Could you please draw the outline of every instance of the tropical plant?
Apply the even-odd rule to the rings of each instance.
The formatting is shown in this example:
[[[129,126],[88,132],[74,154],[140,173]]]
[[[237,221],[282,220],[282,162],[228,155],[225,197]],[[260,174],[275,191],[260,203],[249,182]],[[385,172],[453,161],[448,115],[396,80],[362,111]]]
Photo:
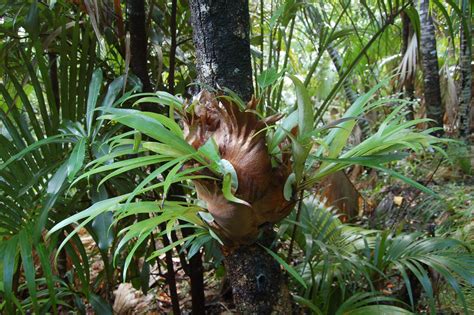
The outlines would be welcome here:
[[[276,223],[286,216],[297,201],[296,197],[305,190],[310,191],[314,184],[328,175],[355,163],[384,170],[425,191],[430,191],[402,175],[384,168],[382,164],[402,158],[404,149],[421,150],[436,143],[437,139],[429,135],[430,130],[416,133],[413,128],[419,121],[405,122],[402,106],[395,107],[376,133],[353,148],[343,151],[351,130],[362,111],[398,101],[396,99],[384,98],[370,102],[379,87],[360,97],[347,112],[344,118],[330,126],[315,129],[307,92],[297,78],[293,77],[298,97],[298,108],[284,119],[272,133],[272,126],[263,127],[275,120],[275,116],[259,121],[254,111],[256,100],[246,106],[238,99],[203,92],[200,97],[189,103],[164,92],[153,94],[137,94],[131,97],[141,97],[134,104],[155,102],[166,106],[185,120],[184,132],[178,124],[164,115],[128,109],[106,108],[102,117],[134,129],[115,139],[111,149],[133,145],[137,152],[149,152],[145,156],[106,163],[119,156],[111,151],[89,165],[93,167],[74,182],[108,171],[101,184],[133,167],[149,165],[154,169],[132,192],[100,202],[58,224],[49,231],[50,235],[72,223],[78,224],[64,241],[61,247],[83,227],[103,213],[112,211],[116,223],[133,215],[144,214],[144,219],[119,231],[122,236],[115,252],[115,257],[120,257],[121,251],[128,242],[136,239],[123,264],[124,276],[137,249],[161,223],[167,223],[162,235],[190,225],[196,228],[195,233],[179,239],[168,246],[150,253],[147,259],[151,260],[178,245],[194,248],[189,253],[194,253],[205,243],[214,239],[228,248],[255,240],[260,226],[265,223]],[[183,183],[191,195],[176,202],[165,201],[174,183]],[[275,171],[283,178],[273,184],[265,184],[265,178]],[[146,195],[153,192],[159,200],[147,201]],[[264,187],[271,187],[272,195],[266,196]],[[255,186],[264,189],[259,193],[254,193]],[[245,168],[246,163],[254,164],[255,168]],[[335,229],[327,227],[323,230],[329,233]],[[141,134],[149,137],[152,141],[142,139]],[[215,121],[216,117],[224,117],[222,122]],[[268,158],[272,166],[265,166]],[[192,196],[195,189],[198,198]],[[299,130],[294,134],[296,125]],[[192,182],[195,187],[187,186]]]
[[[27,97],[22,87],[11,77],[23,105],[31,115],[29,117],[36,127],[33,134],[27,128],[21,128],[26,122],[26,117],[19,112],[4,85],[0,85],[4,97],[12,113],[8,115],[2,111],[2,119],[9,136],[15,140],[11,142],[3,135],[4,148],[2,154],[3,163],[0,167],[3,180],[2,198],[4,223],[2,230],[3,282],[3,289],[7,310],[12,313],[14,303],[23,308],[33,309],[39,313],[41,308],[53,306],[53,311],[71,295],[83,294],[91,300],[100,298],[91,298],[88,259],[80,239],[77,235],[68,243],[63,252],[57,251],[57,242],[64,240],[64,234],[69,229],[63,230],[47,242],[44,241],[43,229],[64,219],[80,207],[108,197],[107,189],[97,189],[98,178],[93,178],[90,184],[86,183],[71,190],[67,190],[68,184],[86,164],[87,160],[100,158],[107,147],[106,141],[112,137],[115,128],[103,128],[103,121],[94,119],[102,85],[102,70],[97,70],[92,75],[87,98],[83,103],[69,103],[72,109],[85,111],[85,120],[73,122],[62,117],[57,118],[58,112],[43,112],[44,128],[40,125],[32,111],[31,98]],[[108,215],[104,214],[98,218],[88,227],[98,245],[104,260],[107,262],[107,250],[111,245],[112,240],[108,225]],[[113,106],[125,83],[125,76],[113,80],[102,99],[101,108],[105,109]],[[65,254],[72,258],[80,281],[80,289],[76,293],[69,288]],[[15,296],[15,292],[20,296],[25,288],[18,285],[16,276],[20,271],[20,265],[26,270],[26,285],[32,300],[23,300],[23,306]],[[46,293],[38,294],[37,284],[38,278],[33,266],[33,261],[39,259],[41,263],[43,280],[39,282],[48,285]],[[53,252],[61,257],[57,266],[60,278],[54,277],[49,260]],[[37,92],[36,97],[42,98],[41,85],[34,72],[29,72]],[[64,122],[55,130],[48,130],[47,122],[55,119]],[[125,187],[120,181],[111,184],[110,189],[120,191]],[[57,295],[55,282],[61,284],[61,294]],[[68,103],[64,101],[61,108],[62,113],[68,109]],[[136,85],[125,97],[135,91]],[[45,294],[49,299],[39,298]],[[106,268],[105,273],[110,272],[111,268]],[[112,279],[104,278],[107,283]]]
[[[416,311],[420,298],[420,286],[429,299],[429,308],[432,314],[436,311],[435,300],[441,293],[439,289],[442,278],[452,288],[467,313],[463,290],[472,285],[474,275],[468,267],[472,262],[473,258],[468,245],[459,240],[439,237],[430,237],[419,232],[411,234],[393,234],[388,231],[367,230],[362,228],[341,223],[335,214],[316,198],[312,197],[306,199],[301,209],[297,232],[293,237],[298,251],[302,251],[304,259],[295,266],[305,281],[306,287],[300,287],[300,295],[295,296],[297,301],[319,314],[347,312],[351,308],[351,314],[362,305],[378,304],[379,309],[374,308],[373,312],[392,313],[396,311],[385,302],[394,303],[407,311]],[[291,218],[281,226],[289,238],[293,232],[288,229]],[[405,294],[411,305],[411,310],[398,299],[405,299]],[[434,272],[441,277],[435,282],[429,279]],[[360,291],[369,292],[361,295]]]
[[[466,211],[459,215],[450,201],[450,218],[437,231],[447,233],[431,239],[421,233],[404,235],[398,231],[384,232],[346,225],[317,200],[315,187],[334,172],[346,172],[354,164],[392,175],[431,196],[427,203],[446,207],[431,191],[392,167],[405,163],[409,152],[428,154],[445,146],[430,134],[442,129],[416,130],[431,120],[410,118],[423,116],[424,105],[432,117],[430,97],[418,104],[416,97],[422,95],[422,75],[433,75],[428,71],[417,71],[418,46],[426,56],[421,18],[435,18],[429,36],[436,41],[442,89],[451,132],[457,128],[454,118],[458,116],[462,135],[467,140],[469,91],[470,6],[467,1],[423,1],[423,7],[412,1],[370,0],[355,6],[347,1],[306,2],[297,0],[251,1],[250,29],[238,49],[219,37],[227,26],[232,34],[238,25],[248,28],[248,20],[228,19],[226,13],[245,18],[246,1],[221,6],[220,16],[208,20],[220,26],[199,34],[203,26],[200,2],[110,1],[30,1],[26,3],[11,1],[0,4],[0,109],[0,188],[0,280],[1,312],[61,312],[69,309],[84,312],[90,303],[98,313],[110,312],[113,289],[119,281],[126,280],[147,294],[151,264],[166,265],[166,278],[175,315],[181,313],[172,255],[175,250],[185,275],[190,276],[193,314],[205,312],[201,251],[217,266],[224,260],[232,287],[231,255],[250,242],[273,261],[282,265],[291,276],[290,287],[298,303],[316,313],[401,313],[423,309],[435,310],[441,288],[449,287],[467,313],[466,288],[472,285],[472,273],[462,269],[472,263],[471,245],[447,237],[469,240],[459,222],[471,215]],[[447,155],[468,170],[468,152],[450,141]],[[197,77],[206,91],[189,100],[190,85]],[[97,276],[90,273],[91,264],[98,258],[105,264]],[[267,234],[269,224],[278,223],[279,239]],[[207,71],[203,53],[207,50],[211,63],[221,59]],[[456,82],[459,76],[462,80],[458,114]],[[286,289],[272,288],[265,295],[277,297]],[[358,140],[350,139],[359,124],[363,131]],[[97,246],[92,249],[84,244],[88,234]],[[234,74],[234,57],[243,62]],[[403,84],[408,100],[398,98]],[[397,289],[387,293],[385,286],[396,283]],[[197,52],[190,43],[193,27]],[[199,36],[210,41],[200,47]],[[397,39],[404,28],[403,43]],[[423,208],[425,217],[434,212]],[[248,103],[254,85],[255,97]],[[287,250],[287,260],[279,256]]]
[[[87,163],[109,149],[108,144],[118,128],[96,120],[98,113],[95,109],[97,103],[109,108],[123,92],[130,89],[130,93],[140,88],[140,84],[130,72],[109,82],[127,68],[125,52],[113,36],[114,26],[120,24],[120,17],[110,19],[107,2],[97,6],[59,1],[46,5],[32,0],[29,4],[9,2],[1,4],[0,32],[2,36],[0,47],[2,65],[0,87],[1,124],[3,149],[1,153],[2,203],[5,208],[2,218],[2,231],[1,248],[5,258],[1,281],[2,309],[9,312],[16,308],[26,310],[56,310],[66,307],[83,310],[85,301],[104,310],[110,307],[98,295],[110,300],[112,288],[120,275],[113,272],[112,261],[108,258],[110,247],[116,245],[113,230],[109,230],[111,215],[105,213],[86,227],[99,247],[93,254],[101,256],[106,267],[92,283],[90,275],[91,258],[76,234],[61,252],[56,249],[64,239],[68,229],[59,232],[55,237],[45,241],[43,230],[83,208],[102,199],[127,192],[134,186],[135,177],[142,178],[144,173],[140,167],[133,167],[124,175],[119,176],[98,189],[100,177],[95,176],[69,190],[68,185]],[[145,292],[148,285],[146,268],[133,264],[133,273],[143,275],[139,284]],[[103,83],[110,83],[107,93],[103,92]],[[48,263],[57,254],[57,265]],[[42,268],[38,271],[35,265],[39,260]],[[98,65],[105,70],[93,72]],[[72,259],[74,270],[68,267]],[[161,13],[155,10],[154,18]],[[25,269],[27,277],[21,276]],[[105,288],[109,293],[101,294]]]

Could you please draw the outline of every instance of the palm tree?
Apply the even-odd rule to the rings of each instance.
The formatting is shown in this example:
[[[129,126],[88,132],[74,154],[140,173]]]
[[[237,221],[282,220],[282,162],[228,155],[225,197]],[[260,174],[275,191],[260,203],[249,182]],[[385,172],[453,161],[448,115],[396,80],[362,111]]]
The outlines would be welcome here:
[[[471,65],[472,57],[472,48],[471,25],[471,13],[469,1],[462,1],[463,22],[461,28],[460,64],[461,72],[460,104],[460,112],[459,116],[460,120],[459,127],[460,135],[463,140],[469,143],[470,123],[470,118],[471,114],[470,110],[472,97],[472,69]]]
[[[431,13],[429,10],[429,0],[420,0],[419,6],[419,10],[421,29],[421,56],[423,67],[424,89],[424,96],[426,112],[427,117],[434,120],[433,125],[437,127],[443,127],[444,108],[441,100],[441,96],[439,72],[438,58],[437,54],[435,30]],[[442,134],[442,130],[440,130],[435,133],[438,135]]]

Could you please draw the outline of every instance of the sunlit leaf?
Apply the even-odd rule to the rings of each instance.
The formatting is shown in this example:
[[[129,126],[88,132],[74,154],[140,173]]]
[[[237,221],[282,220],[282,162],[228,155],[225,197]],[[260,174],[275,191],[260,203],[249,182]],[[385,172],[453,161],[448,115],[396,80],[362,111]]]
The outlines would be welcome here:
[[[261,89],[264,89],[272,85],[281,77],[281,73],[277,73],[276,69],[272,67],[265,70],[257,77],[257,81],[258,85]]]
[[[86,146],[87,141],[86,138],[81,138],[76,144],[68,160],[67,167],[67,171],[68,181],[72,181],[77,173],[82,167],[84,162]]]
[[[295,76],[289,74],[289,78],[294,82],[296,92],[298,109],[298,116],[299,136],[305,137],[309,134],[313,127],[313,103],[312,103],[307,90],[304,86],[302,82]]]
[[[290,201],[292,199],[293,195],[293,184],[295,183],[296,179],[295,174],[293,173],[291,173],[288,177],[285,183],[284,188],[284,198],[288,201]]]
[[[101,89],[102,81],[102,70],[99,68],[94,71],[92,76],[91,81],[89,85],[89,91],[87,101],[86,121],[87,131],[88,136],[91,136],[93,119],[94,117],[94,113],[99,95]]]

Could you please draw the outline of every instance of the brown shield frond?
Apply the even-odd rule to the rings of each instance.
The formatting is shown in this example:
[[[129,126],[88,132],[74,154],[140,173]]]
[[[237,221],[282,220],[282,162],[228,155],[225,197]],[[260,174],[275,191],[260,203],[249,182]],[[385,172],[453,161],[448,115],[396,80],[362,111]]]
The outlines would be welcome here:
[[[250,206],[229,201],[224,196],[222,192],[222,180],[199,179],[194,181],[198,197],[206,202],[208,210],[213,216],[215,220],[212,226],[228,245],[234,245],[250,243],[256,239],[259,226],[266,223],[276,223],[288,215],[295,202],[285,200],[283,193],[284,185],[291,171],[290,163],[282,162],[272,168],[272,160],[267,148],[264,129],[268,125],[278,120],[280,116],[273,116],[260,120],[254,111],[257,103],[255,99],[249,102],[246,111],[241,111],[236,103],[224,98],[220,98],[203,90],[193,112],[184,119],[186,140],[197,149],[205,143],[210,137],[214,139],[219,149],[220,157],[230,162],[236,171],[238,182],[238,188],[235,192],[236,197],[247,202]]]

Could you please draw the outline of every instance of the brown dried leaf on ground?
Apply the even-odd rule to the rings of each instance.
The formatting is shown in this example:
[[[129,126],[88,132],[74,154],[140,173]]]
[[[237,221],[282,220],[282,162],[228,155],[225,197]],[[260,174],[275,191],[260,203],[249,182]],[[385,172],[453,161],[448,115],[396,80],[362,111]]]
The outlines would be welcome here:
[[[156,303],[154,303],[154,296],[150,294],[144,296],[141,291],[137,290],[133,287],[131,283],[121,283],[118,287],[114,292],[115,300],[113,307],[114,314],[122,315],[141,314],[148,314],[154,309],[156,309]]]
[[[357,189],[348,177],[342,170],[328,176],[321,184],[322,190],[321,194],[325,197],[327,206],[333,206],[339,209],[339,213],[342,214],[341,220],[344,222],[350,220],[359,214],[359,199],[363,198]]]

